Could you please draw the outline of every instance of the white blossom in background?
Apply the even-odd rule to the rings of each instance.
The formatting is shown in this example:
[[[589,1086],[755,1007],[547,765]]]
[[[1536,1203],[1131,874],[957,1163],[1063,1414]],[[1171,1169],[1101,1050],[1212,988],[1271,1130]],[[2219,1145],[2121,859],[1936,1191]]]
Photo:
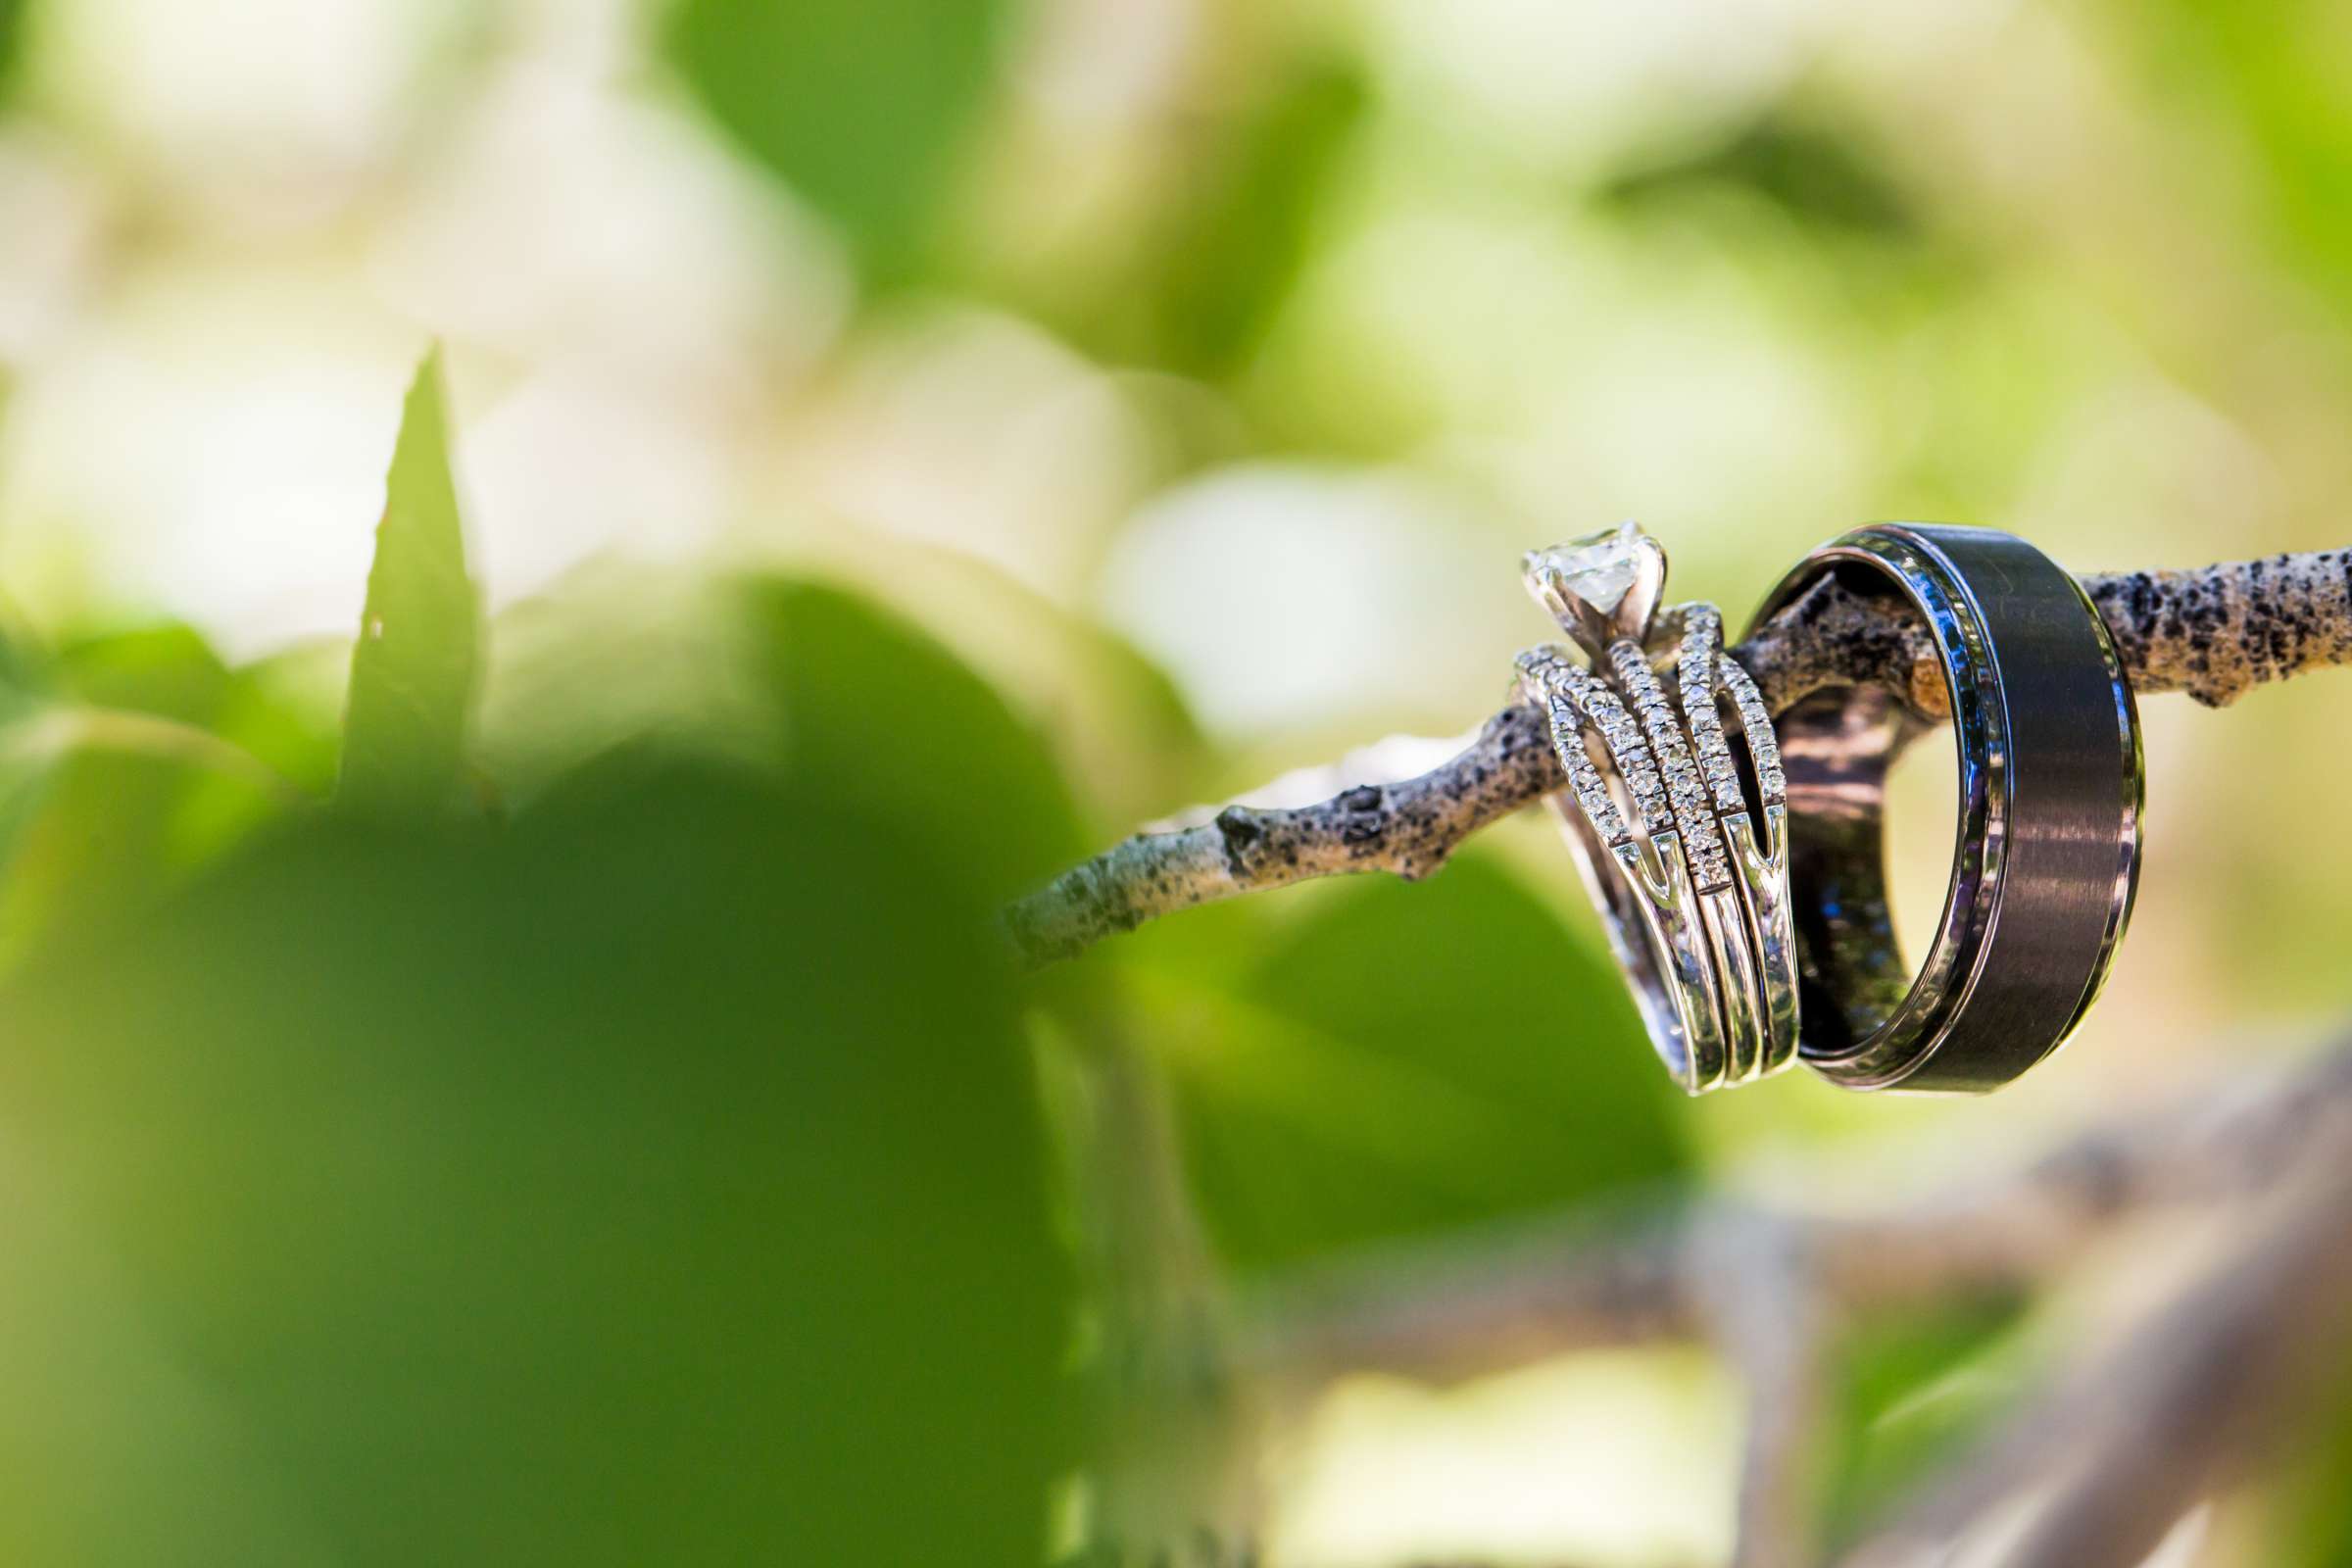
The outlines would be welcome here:
[[[1595,1566],[1723,1562],[1730,1556],[1739,1413],[1731,1381],[1697,1352],[1646,1350],[1572,1354],[1454,1390],[1433,1390],[1370,1377],[1344,1381],[1322,1399],[1289,1462],[1269,1558],[1329,1568],[1379,1568],[1404,1561],[1569,1561]]]
[[[71,329],[91,289],[90,274],[108,220],[105,192],[72,147],[60,137],[21,124],[0,130],[0,373],[14,372],[53,347]]]
[[[1435,6],[1424,0],[1355,0],[1376,54],[1399,91],[1446,123],[1474,127],[1524,155],[1567,169],[1596,169],[1638,147],[1736,121],[1785,88],[1817,53],[1831,0],[1684,0],[1680,3],[1561,4],[1558,0],[1457,0]]]
[[[774,185],[738,161],[676,106],[625,90],[621,43],[594,49],[558,30],[503,67],[459,126],[450,150],[423,169],[369,260],[369,281],[413,318],[433,323],[458,349],[461,462],[479,566],[496,604],[531,594],[568,567],[608,548],[670,558],[708,546],[740,514],[751,476],[766,460],[775,401],[792,395],[834,345],[851,310],[854,284],[837,243]],[[467,378],[468,363],[492,373]]]
[[[1144,493],[1153,462],[1152,436],[1117,379],[1016,318],[961,308],[920,311],[869,331],[818,399],[798,412],[777,462],[780,509],[813,508],[825,517],[976,557],[1059,603],[1080,599],[1103,538]]]
[[[1604,514],[1640,513],[1686,555],[1753,556],[1766,571],[1830,531],[1869,514],[1870,475],[1853,405],[1859,389],[1841,373],[1846,368],[1768,314],[1730,297],[1712,280],[1683,289],[1681,309],[1633,309],[1587,341],[1578,357],[1580,374],[1562,375],[1536,397],[1511,434],[1506,490],[1528,497],[1573,493]]]
[[[1260,401],[1332,397],[1396,403],[1422,436],[1418,462],[1475,479],[1497,514],[1540,519],[1538,545],[1634,515],[1664,539],[1678,561],[1749,561],[1751,575],[1771,571],[1847,519],[1868,515],[1873,484],[1867,369],[1815,336],[1720,256],[1654,257],[1633,250],[1611,229],[1495,198],[1433,189],[1395,194],[1383,208],[1335,239],[1323,263],[1310,272],[1261,369]],[[1337,392],[1314,369],[1340,358],[1357,377]]]
[[[1499,697],[1508,671],[1507,638],[1541,633],[1542,620],[1518,588],[1516,557],[1459,500],[1407,474],[1269,464],[1221,470],[1158,496],[1127,523],[1104,565],[1099,601],[1102,614],[1174,674],[1204,722],[1237,738],[1342,725],[1349,713],[1473,712]]]
[[[748,485],[772,445],[772,409],[833,345],[852,305],[848,269],[828,236],[702,128],[635,56],[642,19],[623,6],[545,0],[505,17],[475,92],[427,93],[426,69],[456,23],[442,3],[299,4],[238,11],[101,0],[41,30],[31,75],[108,155],[71,167],[33,142],[0,148],[0,190],[28,193],[0,219],[0,351],[15,381],[0,449],[0,569],[37,615],[120,605],[189,618],[237,658],[312,635],[348,635],[359,612],[404,384],[429,339],[447,343],[458,420],[457,467],[475,564],[494,609],[538,590],[569,566],[606,549],[668,556],[705,547],[741,514]],[[154,221],[149,203],[172,214],[128,262],[91,261],[109,222]],[[445,119],[428,138],[412,134],[426,106]]]
[[[1179,88],[1184,68],[1203,40],[1205,0],[1038,0],[1028,15],[1029,36],[1015,68],[1017,88],[1064,131],[1080,134],[1115,130],[1168,102]]]
[[[100,313],[20,377],[0,439],[0,578],[36,612],[80,599],[187,616],[232,656],[252,655],[317,632],[348,635],[357,622],[403,389],[421,346],[420,336],[345,278],[247,266],[222,271],[186,265],[162,266],[116,289]]]
[[[31,68],[43,98],[98,144],[110,146],[148,194],[196,218],[278,231],[329,216],[381,174],[420,113],[423,78],[481,18],[462,0],[239,0],[229,7],[175,0],[74,0],[35,7]]]
[[[402,308],[445,334],[502,356],[525,360],[597,357],[612,375],[642,379],[650,406],[682,392],[720,395],[739,406],[767,387],[794,382],[834,343],[852,304],[853,281],[837,243],[783,191],[718,143],[684,106],[639,89],[644,64],[559,32],[517,48],[455,113],[445,148],[416,166],[370,255],[370,281]]]

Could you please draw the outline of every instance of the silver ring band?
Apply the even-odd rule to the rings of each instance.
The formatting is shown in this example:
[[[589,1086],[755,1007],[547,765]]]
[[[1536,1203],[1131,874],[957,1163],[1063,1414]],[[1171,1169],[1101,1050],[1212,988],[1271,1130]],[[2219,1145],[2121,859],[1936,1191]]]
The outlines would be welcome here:
[[[1695,603],[1680,607],[1683,636],[1676,665],[1680,705],[1725,842],[1739,908],[1725,917],[1740,926],[1740,959],[1726,956],[1727,993],[1734,988],[1729,965],[1740,961],[1747,972],[1741,993],[1751,999],[1745,1036],[1756,1049],[1747,1078],[1765,1076],[1789,1064],[1798,1050],[1798,982],[1789,890],[1785,778],[1774,729],[1752,678],[1722,650],[1722,616],[1712,604]],[[1752,806],[1726,738],[1717,693],[1731,697],[1754,771],[1756,795]]]
[[[1797,1054],[1797,980],[1788,885],[1785,784],[1770,723],[1751,680],[1721,653],[1721,614],[1708,605],[1690,605],[1676,612],[1684,627],[1676,672],[1681,699],[1679,714],[1639,643],[1621,637],[1605,649],[1608,676],[1579,666],[1557,648],[1532,649],[1518,660],[1522,690],[1547,712],[1553,744],[1571,785],[1552,800],[1658,1054],[1688,1094],[1750,1082],[1789,1065]],[[1755,771],[1753,806],[1724,732],[1718,690],[1731,694]],[[1647,856],[1588,744],[1588,730],[1597,734],[1649,848]]]
[[[1945,908],[1916,978],[1897,953],[1887,912],[1883,846],[1886,772],[1896,752],[1925,728],[1878,687],[1840,687],[1812,695],[1780,717],[1806,1061],[1834,1081],[1854,1088],[1982,1093],[2012,1080],[2060,1046],[2096,998],[2128,921],[2139,858],[2143,773],[2136,711],[2106,628],[2072,577],[2028,543],[1998,530],[1902,524],[1858,529],[1808,555],[1762,603],[1757,624],[1790,607],[1825,576],[1863,596],[1899,597],[1924,617],[1949,691],[1959,766],[1960,822]]]
[[[1550,799],[1656,1053],[1685,1093],[1698,1094],[1729,1082],[1726,1020],[1712,939],[1663,780],[1640,724],[1606,684],[1550,649],[1535,649],[1518,657],[1521,687],[1543,710],[1572,787]],[[1657,864],[1650,863],[1586,746],[1587,727],[1597,733],[1640,816]]]
[[[1715,981],[1727,1056],[1722,1083],[1746,1083],[1762,1075],[1765,1003],[1742,904],[1710,797],[1681,719],[1669,703],[1642,648],[1629,639],[1619,639],[1607,651],[1618,688],[1639,716],[1645,739],[1666,774],[1674,826],[1685,854]]]

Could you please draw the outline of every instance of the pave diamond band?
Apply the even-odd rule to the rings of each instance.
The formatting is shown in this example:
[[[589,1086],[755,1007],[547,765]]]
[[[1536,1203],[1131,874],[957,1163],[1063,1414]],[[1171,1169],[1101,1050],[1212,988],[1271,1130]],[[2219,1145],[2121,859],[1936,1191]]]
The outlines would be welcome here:
[[[1681,630],[1671,649],[1653,649],[1652,622],[1664,577],[1664,551],[1630,524],[1613,532],[1532,554],[1526,561],[1527,585],[1585,652],[1585,663],[1556,644],[1530,650],[1516,662],[1522,694],[1541,709],[1570,787],[1551,798],[1658,1053],[1685,1091],[1694,1094],[1777,1072],[1795,1057],[1797,989],[1788,903],[1785,781],[1772,726],[1754,683],[1722,650],[1722,616],[1711,605],[1689,605],[1667,619]],[[1719,695],[1733,710],[1752,776],[1743,782]],[[1654,665],[1660,652],[1673,654],[1672,693]]]
[[[1790,894],[1786,783],[1773,725],[1753,680],[1722,648],[1722,616],[1714,605],[1695,603],[1682,608],[1683,634],[1676,666],[1682,713],[1726,841],[1748,951],[1752,955],[1759,1014],[1753,1034],[1759,1049],[1757,1075],[1778,1071],[1794,1059],[1798,1047],[1798,979]],[[1724,727],[1718,693],[1731,697],[1753,768],[1755,799],[1752,808]]]
[[[1610,661],[1620,686],[1638,712],[1644,736],[1662,765],[1674,820],[1688,847],[1696,883],[1703,892],[1729,886],[1730,869],[1708,796],[1692,754],[1690,742],[1641,648],[1629,640],[1621,640],[1610,647]]]
[[[1633,840],[1625,818],[1583,740],[1588,721],[1578,703],[1579,686],[1589,684],[1591,678],[1561,658],[1554,648],[1532,649],[1518,657],[1522,692],[1544,709],[1554,751],[1561,760],[1578,804],[1603,842],[1612,850]]]
[[[1613,690],[1550,646],[1519,656],[1520,690],[1545,710],[1554,746],[1570,780],[1574,805],[1558,794],[1550,799],[1607,929],[1613,953],[1629,980],[1654,1048],[1681,1087],[1693,1095],[1725,1083],[1730,1066],[1725,1008],[1710,924],[1692,880],[1665,787],[1642,729]],[[1598,739],[1642,827],[1638,839],[1587,745],[1588,731]]]

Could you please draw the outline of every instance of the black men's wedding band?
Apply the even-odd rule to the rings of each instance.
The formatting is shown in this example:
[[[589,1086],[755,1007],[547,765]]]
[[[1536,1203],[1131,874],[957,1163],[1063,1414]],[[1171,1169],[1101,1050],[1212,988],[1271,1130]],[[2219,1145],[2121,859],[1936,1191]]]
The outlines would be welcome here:
[[[1759,624],[1831,578],[1855,595],[1899,598],[1925,618],[1949,693],[1959,764],[1956,853],[1942,916],[1916,976],[1897,954],[1888,915],[1883,843],[1886,777],[1894,754],[1925,727],[1879,687],[1848,686],[1815,693],[1779,718],[1790,836],[1790,886],[1801,970],[1802,1057],[1847,1088],[1984,1092],[2015,1078],[2062,1044],[2096,997],[2125,929],[2136,881],[2142,798],[2141,752],[2134,705],[2106,627],[2072,577],[2027,542],[1998,530],[1890,523],[1856,530],[1810,554],[1762,603]]]

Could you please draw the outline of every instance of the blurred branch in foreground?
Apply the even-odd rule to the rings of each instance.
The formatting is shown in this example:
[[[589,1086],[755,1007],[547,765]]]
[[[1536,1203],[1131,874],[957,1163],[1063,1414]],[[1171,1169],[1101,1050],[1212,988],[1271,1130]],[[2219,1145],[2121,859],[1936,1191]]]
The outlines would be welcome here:
[[[1251,1359],[1288,1377],[1312,1379],[1369,1367],[1438,1381],[1479,1376],[1564,1350],[1709,1334],[1711,1289],[1721,1265],[1711,1250],[1745,1232],[1768,1229],[1839,1311],[1884,1311],[1944,1297],[2036,1282],[2060,1270],[2107,1224],[2156,1207],[2237,1200],[2275,1188],[2312,1147],[2352,1121],[2352,1041],[2309,1065],[2217,1097],[2210,1085],[2165,1110],[2091,1129],[2015,1173],[1887,1213],[1843,1216],[1784,1214],[1700,1200],[1617,1223],[1556,1223],[1435,1251],[1381,1258],[1298,1278],[1250,1302]]]
[[[1934,1480],[1849,1559],[1855,1568],[1944,1562],[1957,1542],[1991,1523],[2025,1531],[2014,1562],[2088,1568],[2140,1562],[2177,1519],[2302,1408],[2303,1373],[2352,1313],[2352,1040],[2294,1069],[2092,1129],[2013,1174],[1879,1214],[1841,1216],[1765,1211],[1702,1199],[1616,1221],[1558,1221],[1451,1247],[1393,1251],[1263,1289],[1241,1302],[1238,1355],[1262,1384],[1302,1398],[1349,1372],[1376,1371],[1443,1382],[1489,1374],[1574,1349],[1686,1339],[1713,1341],[1750,1383],[1752,1407],[1740,1512],[1741,1565],[1814,1561],[1802,1475],[1821,1391],[1817,1351],[1824,1330],[1956,1298],[2027,1290],[2051,1283],[2112,1226],[2154,1211],[2233,1207],[2232,1241],[2119,1348],[2031,1404],[1979,1452]]]
[[[1494,716],[1460,755],[1416,777],[1390,784],[1359,784],[1318,804],[1289,809],[1229,806],[1200,825],[1132,837],[1010,906],[1004,927],[1023,958],[1035,966],[1073,956],[1100,940],[1182,908],[1331,875],[1384,870],[1413,881],[1431,874],[1473,833],[1565,784],[1540,718],[1532,709],[1512,707]],[[2352,662],[2352,548],[2180,570],[2087,575],[2081,581],[2109,626],[2136,694],[2183,692],[2210,706],[2223,706],[2257,684]],[[1777,712],[1824,686],[1852,683],[1884,685],[1925,718],[1944,718],[1948,700],[1925,631],[1896,605],[1853,594],[1827,578],[1736,650]]]

